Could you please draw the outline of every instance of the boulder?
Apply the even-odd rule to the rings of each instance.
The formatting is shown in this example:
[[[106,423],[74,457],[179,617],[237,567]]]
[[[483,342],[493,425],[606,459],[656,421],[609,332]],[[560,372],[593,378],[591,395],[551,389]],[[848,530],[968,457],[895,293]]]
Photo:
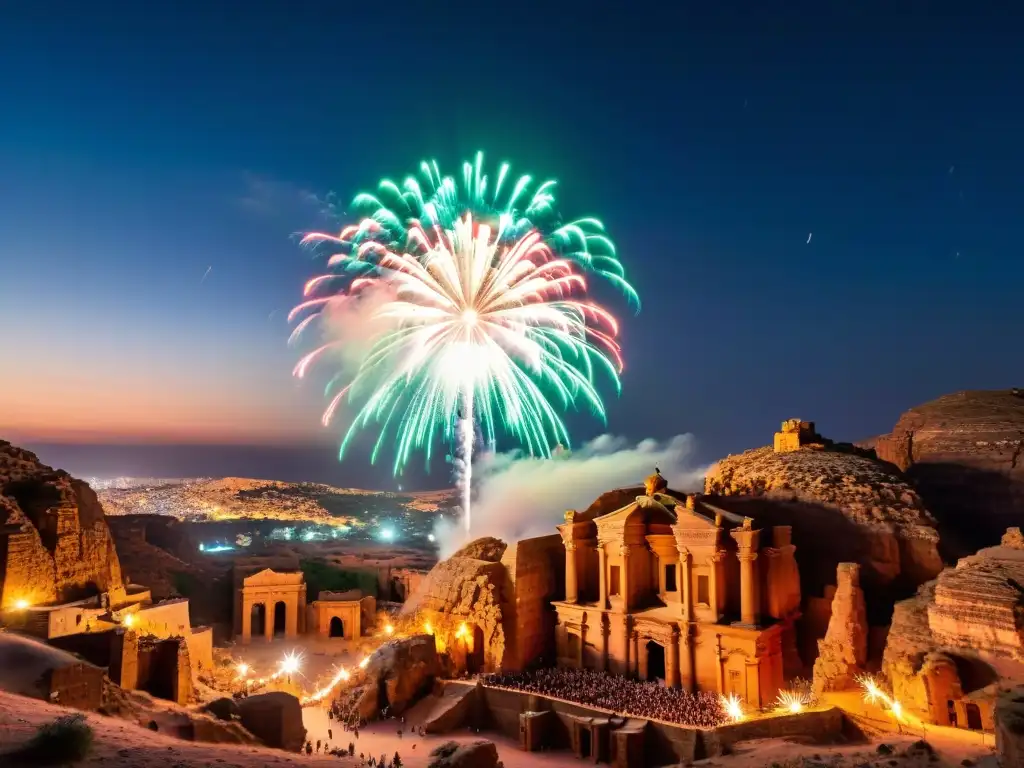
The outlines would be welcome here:
[[[265,745],[293,752],[299,751],[305,742],[306,730],[303,725],[301,704],[295,696],[284,692],[271,692],[252,696],[239,700],[238,705],[242,726],[262,741]]]
[[[1008,768],[1024,765],[1024,686],[1017,687],[1000,693],[995,709],[996,743],[999,765]]]
[[[210,702],[202,707],[201,711],[208,713],[217,719],[223,721],[231,721],[240,718],[240,710],[238,704],[233,698],[223,697]]]
[[[880,458],[893,463],[906,473],[938,522],[944,553],[951,560],[995,543],[1003,530],[1024,517],[1024,463],[1021,459],[1024,448],[1024,391],[1017,389],[990,391],[963,391],[947,395],[910,409],[899,418],[891,433],[870,441]]]
[[[495,768],[499,765],[497,748],[493,742],[486,740],[477,740],[462,744],[452,741],[443,744],[432,750],[427,768]]]
[[[837,587],[832,604],[832,611],[825,638],[818,641],[819,654],[815,662],[813,672],[813,692],[815,697],[820,697],[823,692],[843,690],[854,686],[856,675],[863,670],[867,660],[867,643],[868,627],[864,596],[859,583],[860,566],[853,563],[841,563],[837,570]]]
[[[451,558],[465,558],[499,563],[508,545],[502,540],[492,537],[483,537],[468,543],[454,554]]]

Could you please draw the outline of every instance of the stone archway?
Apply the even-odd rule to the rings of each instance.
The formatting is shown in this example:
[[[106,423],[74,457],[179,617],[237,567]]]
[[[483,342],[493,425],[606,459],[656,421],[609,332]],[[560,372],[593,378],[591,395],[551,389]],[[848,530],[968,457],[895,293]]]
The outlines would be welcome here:
[[[262,603],[253,603],[251,611],[251,632],[258,637],[264,635],[266,623],[266,606]]]
[[[273,625],[273,636],[284,636],[287,631],[287,607],[285,601],[278,601],[274,604]]]
[[[333,616],[330,620],[328,637],[333,638],[343,638],[345,635],[344,624],[341,618],[337,616]]]
[[[968,702],[965,706],[966,722],[966,728],[973,730],[983,730],[983,726],[981,716],[980,709],[976,703]]]

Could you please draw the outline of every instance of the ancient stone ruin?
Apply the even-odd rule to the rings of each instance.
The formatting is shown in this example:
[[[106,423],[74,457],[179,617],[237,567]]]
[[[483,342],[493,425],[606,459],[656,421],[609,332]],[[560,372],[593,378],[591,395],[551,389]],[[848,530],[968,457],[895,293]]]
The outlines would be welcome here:
[[[818,641],[819,654],[814,664],[813,675],[813,692],[816,697],[827,691],[840,691],[854,687],[856,676],[864,670],[867,661],[868,627],[864,596],[859,583],[860,566],[853,563],[841,563],[837,570],[837,588],[833,599],[831,616],[825,638]]]

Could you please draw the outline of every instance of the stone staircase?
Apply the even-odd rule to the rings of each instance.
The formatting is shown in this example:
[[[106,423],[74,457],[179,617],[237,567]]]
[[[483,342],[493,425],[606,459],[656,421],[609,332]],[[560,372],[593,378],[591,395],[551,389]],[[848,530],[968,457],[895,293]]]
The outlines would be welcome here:
[[[476,685],[447,682],[441,693],[428,695],[406,713],[406,723],[412,729],[424,728],[425,732],[435,734],[446,733],[458,728],[466,723],[475,699]]]

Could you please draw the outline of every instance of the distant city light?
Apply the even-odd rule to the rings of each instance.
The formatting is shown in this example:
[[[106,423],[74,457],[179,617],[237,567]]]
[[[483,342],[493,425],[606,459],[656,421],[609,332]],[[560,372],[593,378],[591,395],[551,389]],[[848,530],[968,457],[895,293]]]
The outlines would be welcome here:
[[[433,542],[432,543],[436,541],[436,539],[435,535],[431,533],[427,537],[429,542]]]
[[[21,611],[28,609],[30,605],[29,601],[25,599],[19,599],[15,601],[14,607],[18,610]]]
[[[380,530],[378,535],[381,540],[386,541],[391,541],[394,539],[395,535],[394,529],[390,527],[382,527]]]

